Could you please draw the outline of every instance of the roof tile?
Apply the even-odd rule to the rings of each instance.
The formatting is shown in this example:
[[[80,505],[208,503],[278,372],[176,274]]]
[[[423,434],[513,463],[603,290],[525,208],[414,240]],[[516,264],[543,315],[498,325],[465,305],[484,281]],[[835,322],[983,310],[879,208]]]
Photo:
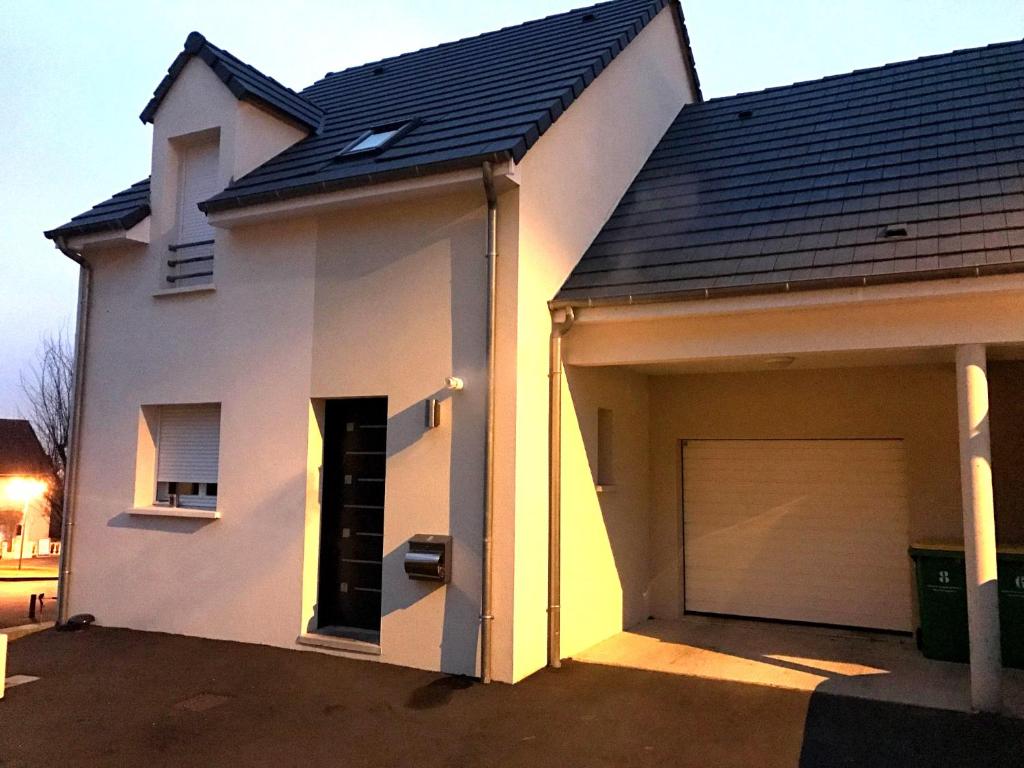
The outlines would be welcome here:
[[[902,279],[926,271],[928,278],[973,266],[1011,268],[1024,244],[1024,42],[1010,42],[685,106],[557,297],[561,301],[640,299],[683,295],[704,275],[716,277],[712,289],[739,286],[717,279],[736,261],[750,290],[774,290],[781,281],[811,285],[833,281]],[[613,239],[618,260],[630,264],[628,274],[616,274],[614,264],[604,268],[600,295],[592,288],[586,267],[592,254],[605,250]],[[906,237],[880,238],[880,226],[905,223]],[[736,239],[725,253],[709,253],[707,243],[720,241],[722,233]],[[653,240],[642,233],[670,220],[672,228]],[[689,283],[672,279],[685,268]],[[738,227],[753,225],[741,241]],[[740,111],[752,111],[752,118],[737,120]],[[644,265],[658,265],[656,274]]]

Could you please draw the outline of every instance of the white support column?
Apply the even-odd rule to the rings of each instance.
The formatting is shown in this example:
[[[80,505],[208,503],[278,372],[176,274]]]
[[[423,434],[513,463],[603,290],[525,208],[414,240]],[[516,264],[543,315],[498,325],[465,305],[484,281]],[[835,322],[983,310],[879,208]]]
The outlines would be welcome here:
[[[957,346],[956,357],[964,537],[969,625],[971,698],[973,708],[980,711],[998,711],[1001,706],[1001,660],[994,510],[991,465],[988,390],[985,346],[980,343]]]

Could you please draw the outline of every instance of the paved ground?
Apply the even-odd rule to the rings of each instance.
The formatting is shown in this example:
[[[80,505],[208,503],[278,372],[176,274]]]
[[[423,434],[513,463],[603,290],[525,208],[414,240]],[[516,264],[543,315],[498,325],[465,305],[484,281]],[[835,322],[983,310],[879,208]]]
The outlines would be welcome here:
[[[318,654],[95,627],[82,633],[43,632],[13,642],[7,673],[35,675],[42,679],[9,690],[0,707],[0,766],[274,766],[320,765],[429,767],[438,766],[821,766],[1019,766],[1024,752],[1024,722],[596,665],[569,663],[560,671],[545,670],[516,686],[482,686],[473,681]]]
[[[687,616],[673,620],[649,620],[606,640],[576,656],[581,661],[734,682],[763,685],[970,712],[969,665],[925,659],[912,638],[890,634],[717,617]],[[1024,718],[1024,669],[1005,669],[1003,673],[1003,699],[1006,712]]]
[[[51,619],[56,612],[56,596],[57,580],[52,580],[46,581],[20,581],[16,582],[0,581],[0,628],[22,625],[29,622],[28,611],[30,595],[42,593],[46,596],[44,600],[44,618]]]

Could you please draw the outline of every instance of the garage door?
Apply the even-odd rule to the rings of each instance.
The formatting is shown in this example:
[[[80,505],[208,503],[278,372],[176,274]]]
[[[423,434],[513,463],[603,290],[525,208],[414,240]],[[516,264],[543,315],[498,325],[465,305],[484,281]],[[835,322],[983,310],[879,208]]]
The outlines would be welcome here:
[[[685,442],[683,451],[684,583],[685,610],[690,611],[905,631],[911,630],[910,579],[905,463],[901,440],[711,440]]]

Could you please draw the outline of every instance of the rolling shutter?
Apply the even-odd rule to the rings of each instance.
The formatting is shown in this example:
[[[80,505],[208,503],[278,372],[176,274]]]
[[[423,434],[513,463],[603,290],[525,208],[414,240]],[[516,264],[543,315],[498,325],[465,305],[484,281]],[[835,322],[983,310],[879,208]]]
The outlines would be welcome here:
[[[162,406],[160,412],[157,473],[158,482],[218,483],[220,411],[220,404]]]
[[[218,141],[209,141],[186,147],[181,154],[179,211],[177,244],[195,243],[214,239],[214,230],[203,213],[198,209],[197,204],[213,196],[219,191],[217,179],[218,169]]]
[[[683,455],[685,610],[690,611],[905,631],[911,630],[911,572],[907,555],[909,518],[903,445],[900,440],[707,440],[686,442]]]

